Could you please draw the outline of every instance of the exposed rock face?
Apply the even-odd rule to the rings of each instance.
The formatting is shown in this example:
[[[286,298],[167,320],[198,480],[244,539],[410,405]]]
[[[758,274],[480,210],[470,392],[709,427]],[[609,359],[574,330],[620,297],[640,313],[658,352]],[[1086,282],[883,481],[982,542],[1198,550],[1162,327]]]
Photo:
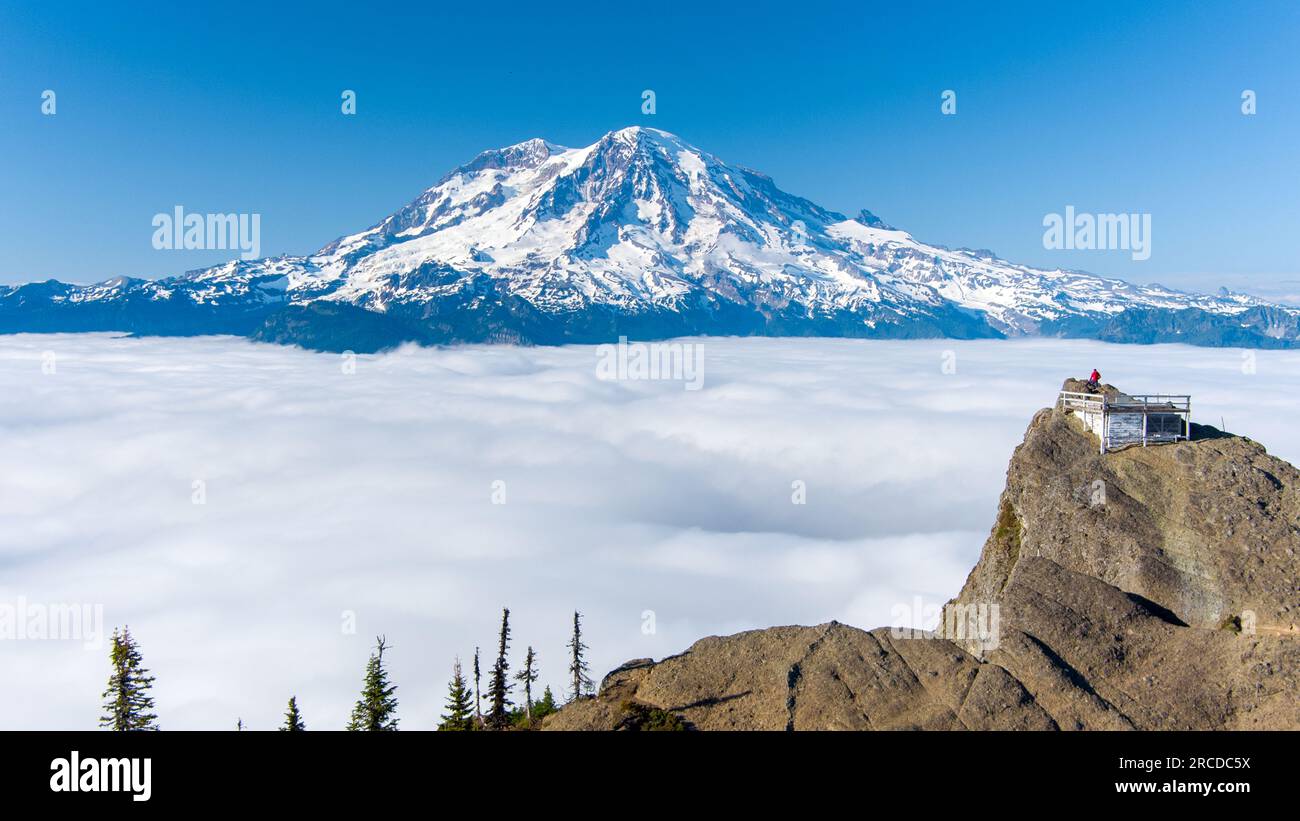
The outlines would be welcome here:
[[[643,658],[607,675],[597,697],[572,704],[547,720],[546,729],[614,729],[636,704],[675,713],[695,729],[1191,729],[1300,728],[1300,501],[1297,470],[1252,441],[1193,425],[1193,441],[1098,454],[1096,438],[1068,413],[1048,408],[1036,414],[1011,461],[995,524],[979,561],[946,610],[948,638],[893,635],[888,627],[868,632],[834,622],[814,627],[779,627],[699,640],[685,653],[655,663]],[[975,612],[998,614],[992,636],[952,632]]]
[[[1161,605],[1185,624],[1215,629],[1247,610],[1255,612],[1258,625],[1289,627],[1300,619],[1300,477],[1293,466],[1267,454],[1261,445],[1242,437],[1226,436],[1211,428],[1194,425],[1192,442],[1129,449],[1104,455],[1097,453],[1096,440],[1072,415],[1044,409],[1036,415],[1011,462],[1001,507],[1010,511],[1020,557],[1040,557]],[[1016,561],[1006,540],[991,539],[957,600],[991,600],[1004,588]]]

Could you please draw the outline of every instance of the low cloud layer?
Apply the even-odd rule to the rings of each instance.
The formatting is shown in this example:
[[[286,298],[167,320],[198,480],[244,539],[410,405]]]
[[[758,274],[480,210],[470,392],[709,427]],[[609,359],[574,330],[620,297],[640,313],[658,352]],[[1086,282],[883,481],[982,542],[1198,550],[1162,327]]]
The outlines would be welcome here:
[[[1132,391],[1192,393],[1194,418],[1249,435],[1293,462],[1300,454],[1293,422],[1300,380],[1300,354],[1057,341],[705,340],[701,390],[670,380],[601,380],[596,347],[415,349],[347,359],[227,338],[137,340],[99,335],[0,336],[0,602],[101,604],[105,629],[129,623],[155,676],[157,707],[163,729],[273,727],[295,693],[310,728],[341,728],[350,710],[374,634],[386,634],[404,729],[435,726],[454,656],[493,655],[501,606],[512,608],[514,665],[530,643],[539,653],[544,682],[562,691],[571,611],[584,611],[594,677],[629,658],[677,653],[702,636],[779,624],[841,621],[864,627],[887,625],[897,605],[942,602],[958,591],[988,532],[1010,455],[1034,410],[1050,404],[1062,378],[1100,368],[1106,380]],[[0,639],[0,728],[94,727],[107,674],[107,651],[77,641]],[[355,613],[355,635],[342,629]]]

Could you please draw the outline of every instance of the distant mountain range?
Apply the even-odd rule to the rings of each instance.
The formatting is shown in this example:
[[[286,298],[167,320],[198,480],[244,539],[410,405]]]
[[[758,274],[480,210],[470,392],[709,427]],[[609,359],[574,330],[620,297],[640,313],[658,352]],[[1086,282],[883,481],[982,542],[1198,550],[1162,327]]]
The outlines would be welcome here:
[[[728,164],[660,130],[632,127],[609,133],[588,148],[566,148],[538,139],[483,153],[450,173],[405,207],[363,232],[339,238],[310,256],[239,260],[157,281],[120,277],[85,286],[50,281],[0,288],[0,333],[116,330],[145,335],[234,334],[321,350],[375,351],[411,340],[425,344],[487,341],[552,344],[695,335],[994,338],[1034,335],[1090,338],[1122,342],[1181,342],[1210,346],[1291,347],[1300,339],[1300,310],[1237,293],[1199,295],[1063,270],[1041,270],[1007,262],[986,251],[954,250],[922,243],[864,210],[852,219],[782,191],[765,174]]]

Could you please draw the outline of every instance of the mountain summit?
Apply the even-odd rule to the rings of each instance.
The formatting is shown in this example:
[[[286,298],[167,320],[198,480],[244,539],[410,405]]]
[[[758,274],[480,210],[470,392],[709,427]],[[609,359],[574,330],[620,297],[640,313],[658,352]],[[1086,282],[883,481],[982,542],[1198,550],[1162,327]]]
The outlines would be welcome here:
[[[1038,411],[1010,461],[1005,488],[981,556],[934,632],[882,628],[866,631],[833,622],[817,626],[785,626],[701,639],[684,652],[661,660],[636,659],[607,674],[596,697],[573,702],[546,720],[545,729],[645,729],[649,720],[699,729],[1179,729],[1300,729],[1300,529],[1300,472],[1253,441],[1194,424],[1191,440],[1099,454],[1097,436],[1070,412],[1059,407]]]
[[[1120,341],[1287,347],[1300,340],[1300,309],[1277,306],[1241,294],[1196,295],[1063,270],[1040,270],[1009,263],[985,251],[953,250],[922,243],[865,210],[853,219],[782,191],[764,174],[726,163],[671,134],[651,128],[631,127],[608,133],[590,146],[572,149],[539,139],[485,152],[447,175],[403,208],[364,231],[337,239],[310,256],[236,261],[156,281],[117,277],[89,287],[47,282],[0,289],[0,332],[110,330],[179,335],[229,333],[329,350],[375,350],[408,341],[427,343],[499,341],[551,344],[694,334],[968,338],[1035,335],[1074,336]]]

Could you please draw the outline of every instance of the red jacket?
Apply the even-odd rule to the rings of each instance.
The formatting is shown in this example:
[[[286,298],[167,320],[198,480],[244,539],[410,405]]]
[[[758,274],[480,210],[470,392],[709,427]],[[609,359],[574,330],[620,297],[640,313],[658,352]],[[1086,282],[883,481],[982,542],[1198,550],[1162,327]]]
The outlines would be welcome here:
[[[1090,381],[1097,382],[1100,380],[1100,373],[1094,369],[1091,374]]]

